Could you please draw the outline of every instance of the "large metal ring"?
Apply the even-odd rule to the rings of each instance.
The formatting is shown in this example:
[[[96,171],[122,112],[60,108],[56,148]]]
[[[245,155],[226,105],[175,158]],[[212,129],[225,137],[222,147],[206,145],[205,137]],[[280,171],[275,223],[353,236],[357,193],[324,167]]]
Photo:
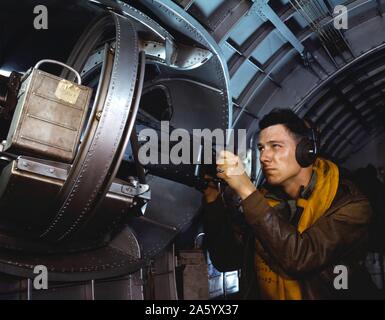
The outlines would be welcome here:
[[[114,63],[106,100],[100,116],[99,123],[89,148],[85,150],[84,160],[81,164],[81,168],[73,178],[67,180],[60,197],[65,200],[59,204],[60,206],[56,215],[40,237],[52,241],[59,241],[67,238],[71,235],[93,214],[93,210],[101,197],[105,195],[111,184],[110,176],[118,165],[116,157],[126,146],[122,142],[126,140],[124,135],[130,135],[130,130],[125,131],[128,121],[135,88],[139,55],[137,41],[137,33],[129,20],[115,13],[111,13],[116,26],[116,38]]]

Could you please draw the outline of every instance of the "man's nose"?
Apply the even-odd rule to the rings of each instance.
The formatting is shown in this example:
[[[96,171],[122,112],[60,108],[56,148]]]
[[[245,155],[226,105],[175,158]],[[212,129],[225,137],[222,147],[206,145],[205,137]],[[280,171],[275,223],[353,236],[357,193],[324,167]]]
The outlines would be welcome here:
[[[270,151],[266,149],[264,150],[260,153],[260,162],[263,164],[271,162],[271,157],[272,155]]]

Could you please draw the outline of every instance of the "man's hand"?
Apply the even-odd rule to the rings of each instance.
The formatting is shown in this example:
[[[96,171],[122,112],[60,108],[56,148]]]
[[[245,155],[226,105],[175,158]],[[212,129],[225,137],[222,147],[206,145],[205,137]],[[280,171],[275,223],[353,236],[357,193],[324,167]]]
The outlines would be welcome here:
[[[217,170],[218,172],[217,177],[226,181],[229,186],[240,196],[243,201],[245,199],[257,189],[246,174],[243,164],[239,157],[228,151],[221,151],[217,159]]]

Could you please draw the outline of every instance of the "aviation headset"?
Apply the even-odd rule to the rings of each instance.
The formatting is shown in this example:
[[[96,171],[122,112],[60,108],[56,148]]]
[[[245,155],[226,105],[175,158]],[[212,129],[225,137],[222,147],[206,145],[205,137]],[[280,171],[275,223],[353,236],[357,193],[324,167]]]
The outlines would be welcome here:
[[[303,120],[305,125],[308,129],[306,135],[300,141],[297,145],[295,154],[296,160],[301,167],[307,167],[313,164],[317,157],[319,153],[319,136],[318,131],[315,127],[311,122],[307,120]]]

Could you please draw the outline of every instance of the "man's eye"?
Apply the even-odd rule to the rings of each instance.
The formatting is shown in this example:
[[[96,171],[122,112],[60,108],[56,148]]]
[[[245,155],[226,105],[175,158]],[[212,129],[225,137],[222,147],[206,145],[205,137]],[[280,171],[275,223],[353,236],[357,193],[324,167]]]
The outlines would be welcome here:
[[[264,148],[262,147],[258,147],[259,152],[263,151]]]
[[[282,147],[278,144],[274,144],[272,145],[274,149],[275,147],[276,149]]]

